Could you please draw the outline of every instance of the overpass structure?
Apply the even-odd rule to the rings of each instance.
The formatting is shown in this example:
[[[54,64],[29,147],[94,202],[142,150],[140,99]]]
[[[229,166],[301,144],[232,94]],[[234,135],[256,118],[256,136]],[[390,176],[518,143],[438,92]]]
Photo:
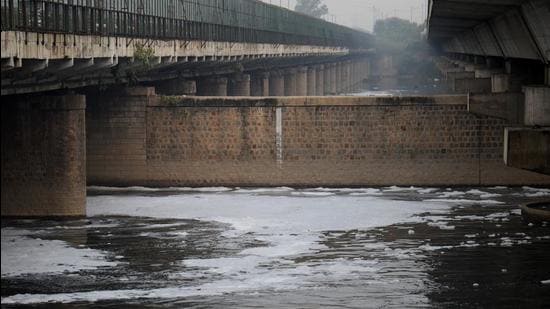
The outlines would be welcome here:
[[[455,92],[469,94],[469,110],[475,113],[503,118],[509,121],[509,127],[505,131],[505,147],[504,159],[508,165],[550,174],[550,1],[546,0],[431,0],[429,5],[428,34],[429,40],[445,55],[438,60],[439,68]]]
[[[308,69],[310,84],[310,94],[334,93],[348,89],[363,78],[361,71],[366,72],[365,52],[371,48],[371,38],[368,34],[255,0],[107,0],[97,1],[75,0],[64,1],[54,0],[1,0],[2,53],[2,95],[7,95],[117,84],[152,84],[169,93],[213,95],[237,94],[248,95],[244,82],[252,79],[252,95],[289,95],[307,93]],[[269,72],[275,81],[270,91],[267,85]],[[347,84],[337,84],[342,75]],[[362,65],[350,65],[351,60],[356,60]],[[286,91],[280,79],[286,79]],[[324,85],[313,85],[313,79]],[[232,78],[236,87],[231,91]],[[339,76],[331,82],[331,76]]]

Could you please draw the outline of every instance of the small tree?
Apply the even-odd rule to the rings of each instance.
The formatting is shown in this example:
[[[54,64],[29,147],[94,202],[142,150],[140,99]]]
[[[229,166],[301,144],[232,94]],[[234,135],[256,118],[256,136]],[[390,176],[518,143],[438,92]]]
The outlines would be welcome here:
[[[318,18],[320,18],[328,14],[328,7],[324,4],[323,4],[321,0],[297,0],[297,3],[295,7],[295,11],[301,13],[309,15]]]

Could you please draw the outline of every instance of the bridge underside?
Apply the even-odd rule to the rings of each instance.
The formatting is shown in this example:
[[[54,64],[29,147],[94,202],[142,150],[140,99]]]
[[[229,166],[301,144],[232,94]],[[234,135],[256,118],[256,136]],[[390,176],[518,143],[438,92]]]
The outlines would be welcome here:
[[[550,173],[550,151],[548,147],[550,128],[550,1],[544,0],[430,0],[429,39],[444,55],[437,62],[439,68],[453,90],[458,93],[470,93],[469,111],[476,113],[507,119],[512,127],[506,130],[504,156],[507,165],[544,173]]]

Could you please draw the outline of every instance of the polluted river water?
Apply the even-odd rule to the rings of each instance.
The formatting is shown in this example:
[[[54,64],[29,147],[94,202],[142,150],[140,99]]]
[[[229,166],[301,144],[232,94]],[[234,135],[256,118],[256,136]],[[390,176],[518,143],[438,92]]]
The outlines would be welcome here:
[[[290,188],[170,188],[164,189],[91,187],[88,194],[86,219],[67,221],[41,220],[2,220],[1,305],[6,308],[25,306],[37,308],[128,308],[137,307],[164,308],[358,308],[488,307],[539,308],[550,306],[550,228],[545,222],[534,224],[523,221],[518,204],[550,196],[550,189],[525,187],[457,188],[423,188],[415,187],[294,189]]]

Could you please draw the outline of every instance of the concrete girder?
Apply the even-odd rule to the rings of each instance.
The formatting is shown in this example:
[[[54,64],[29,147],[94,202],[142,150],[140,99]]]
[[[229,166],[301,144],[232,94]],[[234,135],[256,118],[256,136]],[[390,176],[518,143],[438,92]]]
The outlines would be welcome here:
[[[529,30],[524,22],[523,18],[519,10],[512,10],[490,21],[492,27],[499,42],[505,56],[509,58],[525,58],[529,59],[542,60],[537,48],[536,44],[532,39]]]
[[[488,1],[466,0],[431,0],[429,24],[429,36],[430,40],[442,43],[443,50],[447,52],[510,58],[518,58],[538,60],[548,63],[550,58],[550,22],[550,6],[546,0],[496,0]]]

